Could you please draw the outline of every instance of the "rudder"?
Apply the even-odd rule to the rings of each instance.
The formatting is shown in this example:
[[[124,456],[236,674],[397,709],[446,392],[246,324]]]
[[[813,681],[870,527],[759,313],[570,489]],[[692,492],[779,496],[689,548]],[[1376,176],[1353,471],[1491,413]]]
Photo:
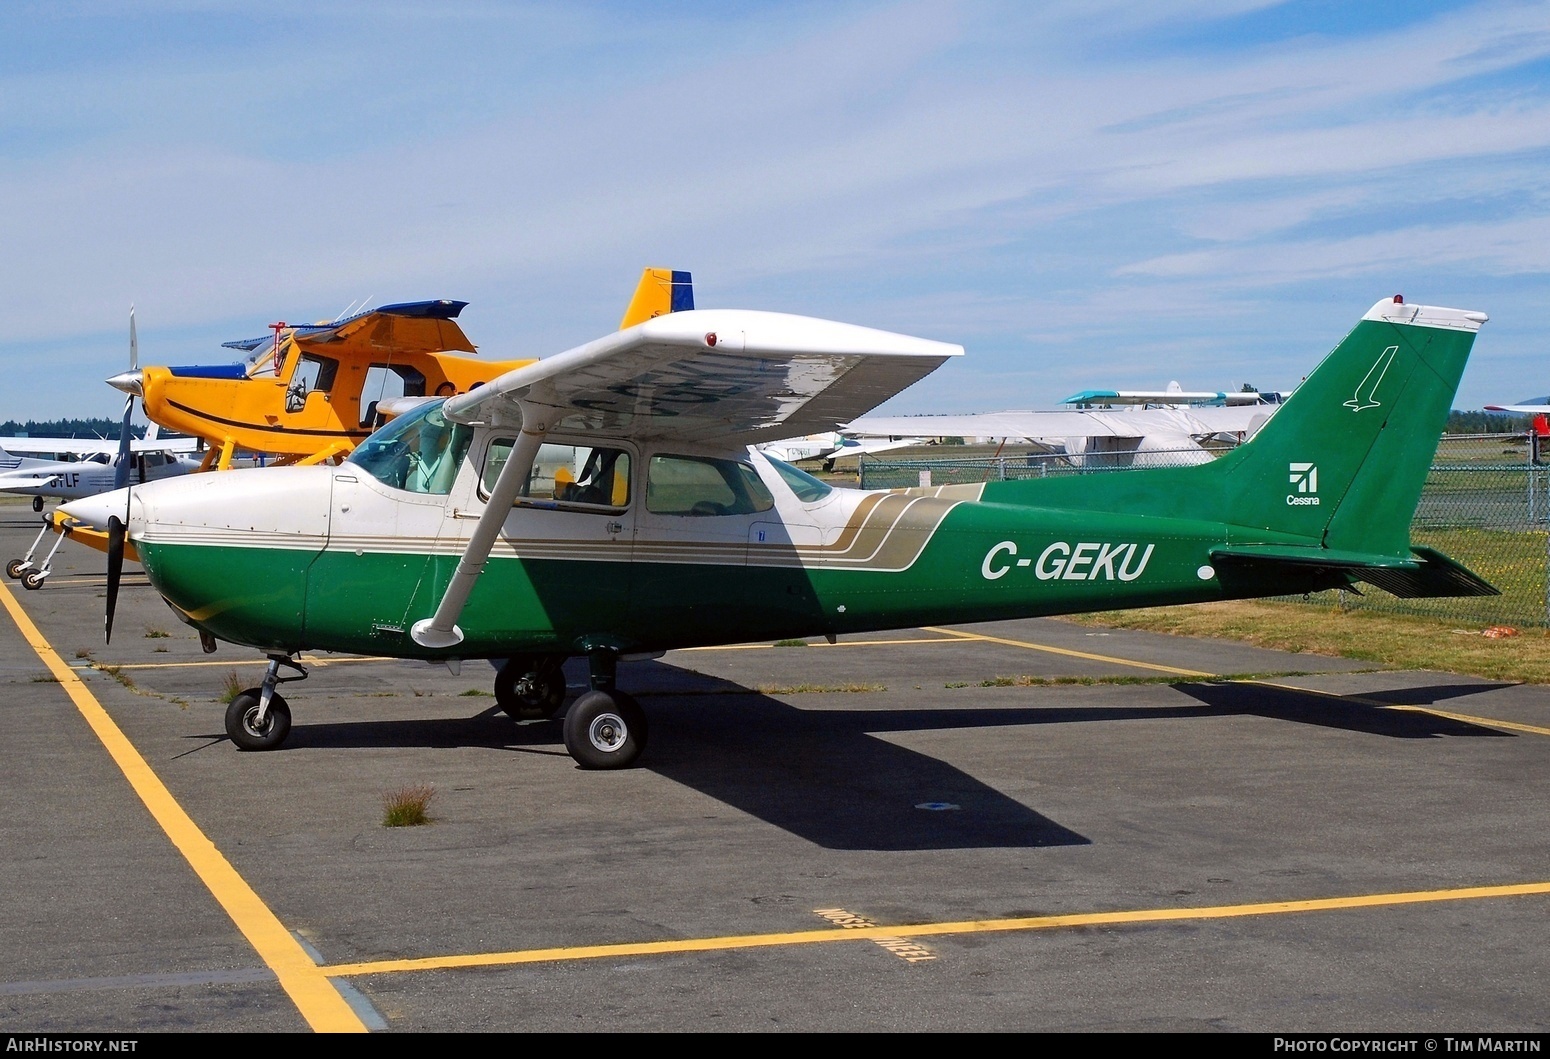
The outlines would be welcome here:
[[[1482,313],[1404,303],[1398,296],[1377,303],[1248,443],[1217,461],[1225,480],[1229,523],[1245,529],[1287,533],[1314,540],[1325,548],[1409,558],[1409,527],[1476,333],[1487,317]]]

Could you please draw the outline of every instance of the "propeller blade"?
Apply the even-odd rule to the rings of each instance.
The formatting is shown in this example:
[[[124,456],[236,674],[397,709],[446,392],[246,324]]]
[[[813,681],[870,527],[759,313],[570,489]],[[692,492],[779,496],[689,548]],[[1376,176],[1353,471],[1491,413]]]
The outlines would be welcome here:
[[[132,461],[132,417],[135,394],[131,393],[126,398],[121,429],[119,449],[115,464],[114,489],[123,488],[128,484]],[[130,308],[130,367],[133,372],[137,368],[138,348],[134,306]]]
[[[108,552],[105,624],[105,644],[110,643],[117,598],[123,565],[126,525],[115,516],[108,519]]]
[[[126,399],[121,430],[118,453],[115,462],[114,489],[122,488],[127,485],[133,459],[131,425],[134,399],[132,395]]]

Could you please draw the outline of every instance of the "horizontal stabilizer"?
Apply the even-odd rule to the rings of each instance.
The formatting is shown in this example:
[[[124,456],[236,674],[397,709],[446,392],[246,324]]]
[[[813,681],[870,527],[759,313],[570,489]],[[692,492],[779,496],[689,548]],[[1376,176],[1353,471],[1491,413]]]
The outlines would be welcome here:
[[[1368,583],[1400,598],[1458,597],[1500,595],[1499,590],[1460,564],[1434,549],[1412,545],[1413,558],[1407,559],[1384,555],[1316,548],[1273,545],[1239,545],[1212,549],[1212,559],[1225,574],[1235,566],[1241,575],[1259,571],[1278,574],[1299,573],[1308,575],[1326,587],[1339,587],[1338,581]]]

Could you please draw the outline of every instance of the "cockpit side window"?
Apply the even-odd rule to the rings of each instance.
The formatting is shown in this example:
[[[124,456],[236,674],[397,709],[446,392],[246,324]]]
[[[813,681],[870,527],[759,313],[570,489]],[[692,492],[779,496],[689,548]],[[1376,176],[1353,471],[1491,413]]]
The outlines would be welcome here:
[[[623,449],[556,442],[541,444],[527,480],[519,490],[516,502],[595,506],[618,510],[629,506],[631,462],[630,453]],[[487,499],[512,451],[513,439],[497,438],[488,447],[481,482],[481,495]]]
[[[648,463],[646,510],[658,514],[693,516],[709,516],[756,513],[774,508],[773,497],[752,466],[736,460],[672,455],[655,455]]]
[[[286,391],[286,411],[299,413],[304,407],[309,392],[320,391],[326,394],[332,390],[339,364],[336,359],[321,356],[311,353],[301,353]]]

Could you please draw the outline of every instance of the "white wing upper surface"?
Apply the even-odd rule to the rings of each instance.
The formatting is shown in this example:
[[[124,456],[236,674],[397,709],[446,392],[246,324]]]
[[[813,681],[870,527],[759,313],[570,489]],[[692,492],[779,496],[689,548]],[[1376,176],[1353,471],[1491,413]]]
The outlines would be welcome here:
[[[508,373],[471,392],[446,400],[446,415],[454,421],[520,424],[523,408],[543,419],[546,430],[697,442],[718,439],[741,445],[828,431],[871,410],[963,352],[961,346],[820,319],[751,310],[690,310],[664,315]]]
[[[1115,437],[1126,438],[1169,437],[1184,440],[1221,433],[1251,433],[1259,428],[1278,405],[1113,410],[1004,411],[972,414],[858,418],[845,426],[846,434],[859,437],[982,437],[1048,441],[1077,437]]]
[[[119,449],[118,439],[75,439],[40,437],[0,437],[0,449],[19,455],[74,453],[80,455],[107,454],[116,455]],[[151,440],[135,439],[131,442],[133,452],[165,452],[190,453],[198,451],[199,438],[160,438]]]

